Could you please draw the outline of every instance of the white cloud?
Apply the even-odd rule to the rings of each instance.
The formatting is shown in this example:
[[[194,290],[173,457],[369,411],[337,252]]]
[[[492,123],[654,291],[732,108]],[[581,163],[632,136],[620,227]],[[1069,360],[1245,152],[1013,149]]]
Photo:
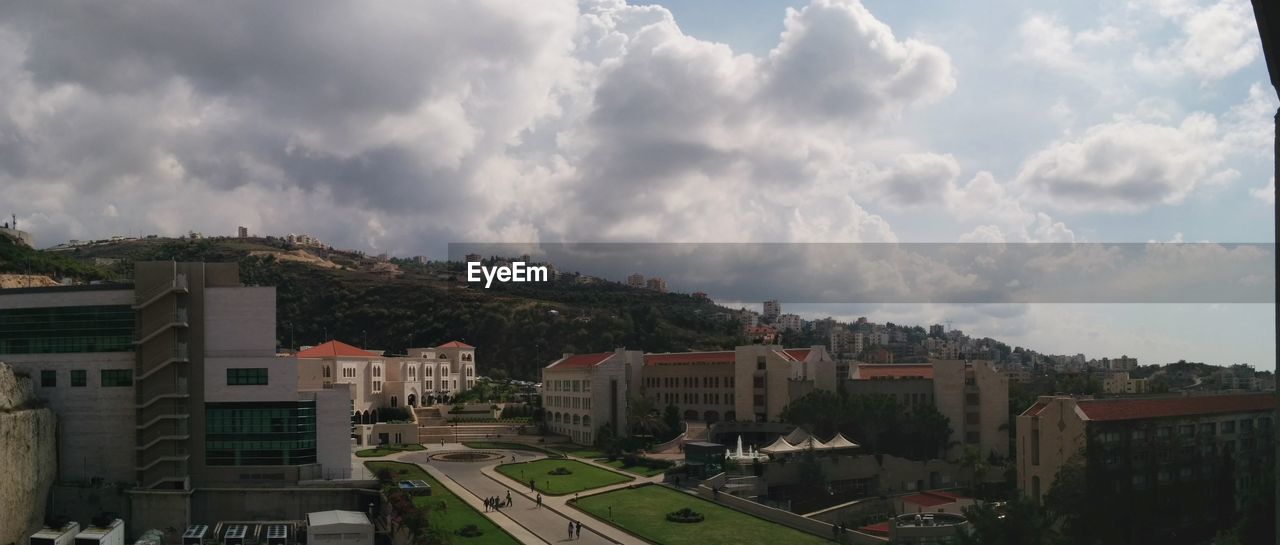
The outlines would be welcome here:
[[[1255,188],[1250,190],[1251,197],[1271,205],[1275,205],[1275,179],[1273,176],[1266,186]]]
[[[1056,142],[1025,160],[1017,177],[1017,184],[1033,197],[1059,209],[1075,211],[1097,210],[1135,212],[1160,204],[1179,204],[1209,175],[1210,169],[1223,161],[1223,148],[1217,140],[1217,123],[1212,115],[1196,113],[1186,117],[1177,127],[1123,119],[1090,127],[1080,139]]]
[[[1156,2],[1156,7],[1159,14],[1171,20],[1178,26],[1181,36],[1167,45],[1153,50],[1144,46],[1138,50],[1133,59],[1134,66],[1141,72],[1158,77],[1190,75],[1204,82],[1218,80],[1237,72],[1254,61],[1261,52],[1255,18],[1250,3],[1245,0],[1221,0],[1206,7],[1187,2]]]

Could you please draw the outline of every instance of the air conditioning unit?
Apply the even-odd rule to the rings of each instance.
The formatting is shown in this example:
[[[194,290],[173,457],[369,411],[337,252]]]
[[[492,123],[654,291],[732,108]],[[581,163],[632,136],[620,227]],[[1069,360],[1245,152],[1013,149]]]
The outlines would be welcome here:
[[[29,545],[72,545],[75,537],[80,531],[80,526],[78,522],[71,521],[63,523],[57,527],[47,526],[29,536]]]
[[[245,545],[245,540],[248,529],[247,525],[236,524],[234,525],[230,525],[223,536],[223,545]]]
[[[267,545],[286,545],[289,537],[289,529],[287,525],[281,524],[274,524],[267,527],[267,534],[266,541]]]
[[[181,544],[184,545],[202,545],[209,529],[208,525],[192,525],[187,528],[182,537]]]

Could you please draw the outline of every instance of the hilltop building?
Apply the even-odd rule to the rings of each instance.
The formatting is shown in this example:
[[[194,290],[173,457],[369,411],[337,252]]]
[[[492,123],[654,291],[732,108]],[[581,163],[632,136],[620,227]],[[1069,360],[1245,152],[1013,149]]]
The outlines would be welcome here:
[[[637,273],[633,273],[627,277],[627,286],[634,288],[645,288],[645,278],[643,274]]]
[[[776,300],[768,300],[763,303],[762,316],[766,321],[771,321],[776,318],[781,314],[781,304]]]

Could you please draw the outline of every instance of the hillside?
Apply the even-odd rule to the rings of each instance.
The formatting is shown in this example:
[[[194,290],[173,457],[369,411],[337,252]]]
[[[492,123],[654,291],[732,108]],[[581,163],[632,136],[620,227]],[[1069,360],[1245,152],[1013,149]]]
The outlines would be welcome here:
[[[245,284],[277,286],[278,311],[277,338],[281,348],[317,344],[329,337],[398,354],[410,346],[429,346],[456,339],[476,346],[482,374],[493,374],[496,368],[515,378],[535,378],[539,368],[564,352],[605,351],[619,346],[650,351],[732,348],[737,341],[738,324],[715,317],[726,309],[682,294],[664,294],[629,288],[615,283],[577,284],[571,279],[486,290],[469,288],[460,282],[461,265],[436,262],[421,264],[404,260],[381,261],[355,253],[308,247],[304,253],[273,239],[149,239],[99,243],[70,250],[30,251],[9,263],[0,262],[0,272],[25,272],[91,279],[127,277],[132,260],[238,261]]]

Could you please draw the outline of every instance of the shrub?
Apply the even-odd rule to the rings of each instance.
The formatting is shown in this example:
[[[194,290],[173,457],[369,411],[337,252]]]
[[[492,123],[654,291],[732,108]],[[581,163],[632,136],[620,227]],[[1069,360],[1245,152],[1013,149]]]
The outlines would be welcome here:
[[[467,524],[457,531],[458,535],[465,537],[477,537],[483,535],[484,532],[478,528],[475,524]]]
[[[572,474],[572,471],[565,467],[561,466],[548,472],[548,474],[553,475],[568,475]]]
[[[705,516],[702,514],[695,511],[688,507],[683,508],[666,514],[666,520],[677,523],[698,523],[705,520]]]

